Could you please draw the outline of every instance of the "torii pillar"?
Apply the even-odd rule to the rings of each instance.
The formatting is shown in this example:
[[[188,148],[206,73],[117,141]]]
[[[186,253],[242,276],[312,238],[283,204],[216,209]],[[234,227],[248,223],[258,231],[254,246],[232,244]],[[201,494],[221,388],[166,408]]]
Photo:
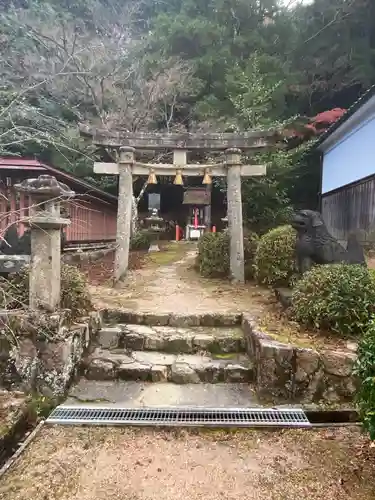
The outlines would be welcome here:
[[[133,188],[132,173],[132,169],[135,159],[135,149],[131,147],[123,146],[120,149],[118,168],[118,207],[117,220],[116,243],[115,263],[114,268],[114,278],[116,283],[124,278],[128,268],[129,262],[130,239],[131,231],[132,205]]]
[[[241,182],[241,149],[233,148],[225,151],[226,156],[227,174],[227,207],[228,225],[230,240],[230,271],[231,277],[234,282],[245,283],[244,262],[243,224],[242,205]]]
[[[85,129],[84,135],[90,135],[96,145],[120,148],[119,163],[107,163],[95,162],[93,171],[98,174],[119,175],[119,188],[117,242],[114,276],[115,281],[123,280],[128,268],[131,227],[132,175],[148,175],[151,169],[158,176],[173,175],[177,169],[182,170],[182,176],[203,176],[205,171],[209,171],[212,177],[227,177],[228,227],[230,238],[230,273],[234,282],[244,283],[244,256],[241,178],[266,175],[266,165],[242,165],[241,160],[241,151],[257,152],[273,148],[277,136],[274,131],[252,131],[239,134],[226,133],[190,134],[124,133],[109,133],[105,131]],[[156,151],[168,149],[173,151],[173,164],[147,164],[135,161],[135,149]],[[225,153],[225,162],[213,164],[188,164],[187,159],[187,151],[220,151]]]

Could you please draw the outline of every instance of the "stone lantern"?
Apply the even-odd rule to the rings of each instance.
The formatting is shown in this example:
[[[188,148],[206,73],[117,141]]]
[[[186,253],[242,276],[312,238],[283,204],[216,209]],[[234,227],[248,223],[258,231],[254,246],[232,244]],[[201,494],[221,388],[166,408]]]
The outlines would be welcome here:
[[[35,179],[26,179],[22,183],[15,185],[15,189],[28,195],[31,199],[31,205],[29,209],[29,216],[23,222],[30,226],[31,232],[31,250],[29,290],[29,303],[31,309],[43,308],[49,311],[55,311],[59,306],[60,301],[61,257],[61,229],[70,224],[70,220],[61,216],[61,203],[74,196],[74,192],[66,185],[57,181],[55,177],[48,175],[42,175]]]
[[[158,242],[159,242],[160,233],[164,231],[164,219],[158,215],[158,210],[155,208],[153,208],[150,216],[145,219],[147,231],[151,238],[150,246],[148,252],[156,252],[160,251]]]

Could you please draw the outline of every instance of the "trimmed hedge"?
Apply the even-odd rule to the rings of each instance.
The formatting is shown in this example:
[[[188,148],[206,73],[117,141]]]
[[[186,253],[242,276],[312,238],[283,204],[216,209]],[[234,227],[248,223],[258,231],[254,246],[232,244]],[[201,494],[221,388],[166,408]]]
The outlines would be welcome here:
[[[375,281],[372,275],[365,266],[345,264],[316,265],[309,271],[296,283],[292,296],[292,314],[299,323],[318,329],[330,330],[342,334],[361,334],[367,329],[372,315],[375,311]]]
[[[290,224],[275,228],[266,233],[260,238],[255,255],[254,263],[255,271],[255,276],[259,284],[274,286],[290,286],[296,275],[295,255],[296,233]]]
[[[229,249],[230,247],[229,236],[227,232],[220,232],[218,233],[205,233],[200,239],[198,245],[198,253],[196,262],[196,266],[201,275],[205,277],[230,278],[230,262]],[[245,275],[246,280],[253,278],[253,264],[258,238],[255,233],[249,233],[245,234],[244,241]]]

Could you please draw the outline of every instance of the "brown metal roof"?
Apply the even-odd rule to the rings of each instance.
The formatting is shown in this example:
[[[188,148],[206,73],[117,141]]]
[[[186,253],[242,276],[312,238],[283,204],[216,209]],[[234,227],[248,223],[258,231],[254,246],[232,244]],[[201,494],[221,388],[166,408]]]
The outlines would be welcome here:
[[[29,159],[14,157],[0,157],[0,172],[3,170],[11,170],[44,171],[56,176],[59,180],[63,180],[68,183],[70,187],[74,187],[78,188],[90,197],[100,199],[108,203],[117,204],[117,197],[101,189],[94,186],[70,173],[52,167],[35,159]]]

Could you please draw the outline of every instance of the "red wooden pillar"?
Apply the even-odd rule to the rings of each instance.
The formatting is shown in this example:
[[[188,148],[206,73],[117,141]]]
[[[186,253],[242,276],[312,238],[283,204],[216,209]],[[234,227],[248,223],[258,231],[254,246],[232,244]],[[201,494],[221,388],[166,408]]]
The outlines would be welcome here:
[[[0,185],[0,228],[1,234],[2,234],[6,227],[6,223],[7,217],[6,218],[7,206],[7,192],[4,186]]]
[[[15,193],[14,188],[11,186],[10,185],[8,192],[10,209],[9,220],[9,224],[11,224],[17,221],[18,217],[17,216],[17,211],[16,192]]]
[[[20,218],[21,220],[25,217],[26,213],[25,207],[26,205],[25,198],[25,194],[21,192],[20,195],[19,202],[19,206]],[[20,222],[19,227],[19,235],[21,236],[24,234],[25,230],[25,226],[23,222]]]

